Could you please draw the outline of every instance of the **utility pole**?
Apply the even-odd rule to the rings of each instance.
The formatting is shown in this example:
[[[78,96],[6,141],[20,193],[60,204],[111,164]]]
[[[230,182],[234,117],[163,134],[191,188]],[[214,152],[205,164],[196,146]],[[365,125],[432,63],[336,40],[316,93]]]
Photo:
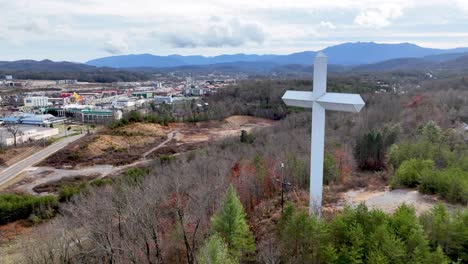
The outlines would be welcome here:
[[[283,161],[280,165],[281,171],[281,175],[280,179],[276,179],[277,182],[280,182],[281,186],[281,211],[283,214],[284,202],[284,197],[285,187],[287,186],[291,186],[291,183],[287,182],[285,182],[284,173],[284,164]]]

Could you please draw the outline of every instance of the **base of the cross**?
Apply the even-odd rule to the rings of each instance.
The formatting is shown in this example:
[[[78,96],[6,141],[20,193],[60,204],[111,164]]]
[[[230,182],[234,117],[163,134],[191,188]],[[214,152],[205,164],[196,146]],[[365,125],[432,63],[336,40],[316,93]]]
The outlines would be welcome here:
[[[318,217],[321,217],[321,210],[322,208],[321,199],[317,198],[318,197],[312,198],[311,196],[309,207],[309,215],[314,215]]]

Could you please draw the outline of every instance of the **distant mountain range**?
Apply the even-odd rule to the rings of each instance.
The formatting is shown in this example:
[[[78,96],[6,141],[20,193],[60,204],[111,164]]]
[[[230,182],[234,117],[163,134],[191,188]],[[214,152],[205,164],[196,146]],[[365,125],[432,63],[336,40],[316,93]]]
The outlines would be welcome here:
[[[295,64],[304,65],[311,65],[316,52],[314,51],[306,51],[287,55],[251,55],[245,54],[223,55],[213,57],[197,56],[183,56],[179,55],[159,56],[149,54],[133,55],[127,55],[107,57],[88,61],[86,64],[99,67],[128,68],[146,67],[151,68],[162,68],[186,66],[208,65],[243,62],[248,63],[253,63],[266,62],[281,65]],[[329,63],[337,65],[350,66],[379,63],[383,61],[401,58],[421,58],[429,56],[436,56],[450,54],[456,59],[456,54],[468,52],[468,48],[444,49],[434,49],[421,47],[410,43],[394,44],[379,44],[371,42],[360,42],[356,43],[347,43],[326,48],[322,51],[329,57]],[[441,56],[443,61],[449,57]]]
[[[25,60],[9,62],[0,61],[0,74],[11,74],[21,76],[28,76],[20,73],[36,73],[37,78],[41,77],[40,73],[66,73],[79,79],[78,73],[97,74],[101,73],[110,74],[116,74],[120,72],[129,72],[133,79],[139,77],[134,75],[154,72],[187,71],[194,73],[210,72],[214,71],[231,73],[242,72],[250,74],[292,76],[308,75],[312,73],[312,64],[316,51],[307,51],[288,55],[248,55],[244,54],[230,55],[223,55],[214,57],[173,55],[169,56],[155,56],[150,54],[117,56],[104,58],[90,61],[86,64],[81,63]],[[341,45],[333,46],[322,50],[328,55],[330,63],[329,68],[330,72],[362,72],[415,70],[422,71],[452,71],[458,73],[468,71],[468,48],[449,49],[445,50],[424,48],[411,44],[346,43]]]
[[[11,62],[7,61],[0,61],[0,71],[8,71],[12,72],[17,71],[27,71],[60,72],[74,72],[95,71],[98,69],[94,66],[80,63],[64,62],[56,62],[49,60],[36,61],[32,60],[20,60]]]

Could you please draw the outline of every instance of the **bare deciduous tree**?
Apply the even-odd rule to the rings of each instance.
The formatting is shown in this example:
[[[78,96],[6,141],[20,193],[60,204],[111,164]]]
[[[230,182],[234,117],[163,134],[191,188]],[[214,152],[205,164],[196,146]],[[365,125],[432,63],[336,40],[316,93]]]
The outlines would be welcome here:
[[[18,137],[22,135],[22,131],[18,124],[8,123],[5,126],[7,131],[12,135],[14,142],[14,146],[16,149],[17,145],[17,137]]]

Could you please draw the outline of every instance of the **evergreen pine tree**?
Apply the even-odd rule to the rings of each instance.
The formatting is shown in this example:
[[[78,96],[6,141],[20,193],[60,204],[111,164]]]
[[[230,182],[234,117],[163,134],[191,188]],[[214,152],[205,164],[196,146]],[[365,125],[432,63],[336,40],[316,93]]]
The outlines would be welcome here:
[[[228,189],[222,205],[219,212],[212,218],[212,224],[214,229],[224,240],[232,257],[239,259],[255,252],[256,248],[253,236],[245,219],[246,215],[244,209],[236,192],[232,184]]]
[[[208,238],[208,239],[200,250],[198,257],[198,263],[203,264],[234,264],[239,262],[233,259],[229,254],[227,246],[223,240],[218,234],[215,234]]]

